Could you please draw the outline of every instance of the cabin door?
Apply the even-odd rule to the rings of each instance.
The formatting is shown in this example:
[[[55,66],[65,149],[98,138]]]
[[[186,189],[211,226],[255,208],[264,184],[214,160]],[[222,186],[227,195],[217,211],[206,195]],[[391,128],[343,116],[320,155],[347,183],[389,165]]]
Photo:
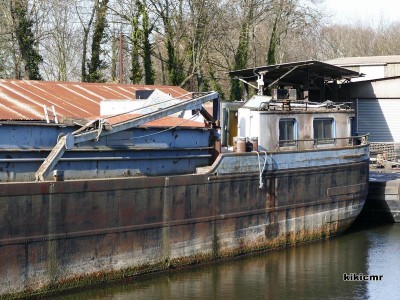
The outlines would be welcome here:
[[[227,144],[231,146],[233,145],[233,137],[236,137],[238,132],[238,117],[237,110],[228,109],[228,124],[227,129],[228,137]]]

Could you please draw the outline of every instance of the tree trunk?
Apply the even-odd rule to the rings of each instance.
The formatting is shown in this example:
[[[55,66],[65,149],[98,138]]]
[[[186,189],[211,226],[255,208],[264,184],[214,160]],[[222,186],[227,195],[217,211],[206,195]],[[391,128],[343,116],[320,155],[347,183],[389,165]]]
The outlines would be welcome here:
[[[131,74],[130,79],[133,84],[139,84],[142,78],[142,70],[140,64],[140,60],[139,55],[141,40],[141,31],[139,27],[139,19],[141,11],[141,7],[142,5],[140,1],[136,1],[136,5],[137,9],[131,20],[131,29],[132,27],[131,36],[132,41],[131,58]]]
[[[41,56],[37,50],[37,43],[34,36],[32,29],[33,21],[28,18],[28,2],[25,0],[11,0],[11,16],[13,21],[15,37],[17,38],[20,53],[25,65],[25,75],[27,79],[32,80],[41,80],[42,78],[39,71],[39,65],[43,60]]]
[[[106,26],[106,19],[108,0],[102,0],[96,8],[96,16],[93,36],[91,50],[91,57],[88,69],[89,73],[87,77],[89,82],[104,82],[103,75],[101,71],[105,66],[100,58],[101,54],[101,43],[103,39],[104,35],[104,31]]]
[[[149,85],[153,85],[154,83],[154,71],[152,65],[152,61],[151,56],[152,52],[150,40],[151,29],[149,23],[149,18],[148,14],[147,7],[144,2],[142,7],[142,11],[143,33],[143,49],[144,51],[143,60],[145,75],[145,84]]]
[[[87,26],[84,25],[82,18],[81,19],[77,6],[76,8],[78,17],[83,27],[84,34],[83,38],[82,47],[82,52],[81,71],[81,81],[85,82],[88,81],[88,77],[86,69],[87,57],[87,52],[89,35],[92,25],[96,11],[96,7],[98,6],[98,0],[94,0],[93,8]]]

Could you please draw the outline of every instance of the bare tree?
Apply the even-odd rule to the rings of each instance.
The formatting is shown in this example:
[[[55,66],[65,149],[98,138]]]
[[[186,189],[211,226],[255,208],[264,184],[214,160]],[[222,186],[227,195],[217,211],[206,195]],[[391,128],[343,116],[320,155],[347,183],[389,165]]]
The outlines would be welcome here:
[[[243,0],[239,2],[239,12],[241,12],[240,20],[241,20],[240,26],[239,41],[234,56],[234,63],[233,65],[234,69],[242,69],[247,67],[249,55],[250,41],[252,29],[262,18],[265,12],[268,11],[270,5],[269,1],[257,0]],[[243,89],[241,84],[237,79],[232,79],[231,83],[230,95],[231,99],[241,100],[243,93]]]
[[[12,20],[11,16],[9,3],[2,1],[0,4],[0,78],[7,78],[11,77],[18,78],[19,63],[14,60],[15,50],[13,39]]]
[[[75,13],[74,0],[48,0],[46,8],[48,12],[46,19],[46,27],[42,30],[46,33],[41,42],[42,53],[45,58],[43,66],[43,73],[48,80],[66,81],[73,80],[79,80],[79,67],[82,36],[80,30],[78,30],[77,25],[74,21],[78,21]]]
[[[267,64],[273,64],[284,61],[286,55],[292,56],[290,55],[292,49],[287,47],[293,39],[302,38],[306,39],[316,33],[319,27],[319,20],[321,20],[322,16],[318,6],[319,0],[273,0],[271,3],[270,17],[272,21],[271,31],[266,59]]]
[[[76,80],[104,81],[108,80],[117,81],[118,62],[130,67],[122,68],[124,81],[150,84],[156,83],[180,85],[189,90],[197,91],[208,89],[218,90],[223,94],[231,93],[230,100],[243,98],[243,85],[227,77],[226,71],[265,64],[310,59],[328,59],[343,56],[388,55],[397,54],[400,43],[400,25],[395,23],[341,25],[325,23],[318,3],[325,0],[63,0],[0,0],[0,78],[40,78],[63,81]],[[123,34],[123,48],[119,48],[120,34]]]
[[[181,44],[184,32],[184,25],[182,20],[183,12],[184,0],[149,0],[151,8],[161,21],[162,30],[158,30],[158,34],[162,35],[164,41],[167,54],[167,58],[165,59],[167,66],[169,83],[173,85],[180,85],[184,79],[184,56],[182,56],[181,49],[185,49],[185,46]]]
[[[189,65],[186,78],[180,83],[180,86],[185,86],[191,79],[196,78],[197,86],[192,85],[192,89],[201,90],[204,88],[204,80],[203,75],[207,66],[205,63],[205,59],[210,41],[215,37],[214,33],[216,28],[215,23],[216,23],[218,14],[216,13],[219,9],[219,1],[209,0],[190,0],[188,3],[188,13],[183,15],[187,16],[186,24],[188,24],[185,36],[187,46],[188,59]]]
[[[80,21],[83,31],[82,49],[81,70],[81,80],[86,81],[88,77],[86,67],[88,50],[88,45],[89,35],[91,31],[94,18],[96,12],[96,8],[98,5],[98,0],[93,0],[89,1],[83,0],[77,0],[75,5],[76,13]],[[89,3],[91,4],[91,8],[90,8],[88,13],[89,17],[88,19],[84,18],[87,10],[85,4]]]
[[[145,84],[154,84],[154,73],[152,65],[152,45],[150,41],[150,37],[153,27],[153,23],[151,23],[148,12],[147,2],[143,0],[123,0],[116,2],[118,3],[110,8],[121,20],[129,32],[128,36],[131,66],[129,79],[133,83],[139,83],[144,81]]]

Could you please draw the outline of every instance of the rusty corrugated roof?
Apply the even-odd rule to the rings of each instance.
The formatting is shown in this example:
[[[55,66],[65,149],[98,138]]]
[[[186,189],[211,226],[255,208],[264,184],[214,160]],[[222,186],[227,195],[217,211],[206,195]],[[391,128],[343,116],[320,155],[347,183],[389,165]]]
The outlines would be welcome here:
[[[184,119],[172,116],[167,116],[156,120],[152,121],[142,125],[139,127],[178,127],[176,126],[183,127],[199,127],[203,128],[207,125],[203,122],[194,121],[189,119]],[[138,114],[126,114],[124,115],[115,116],[107,117],[108,116],[102,117],[106,119],[110,125],[114,125],[134,118],[142,115]]]
[[[158,89],[175,97],[186,96],[180,99],[187,99],[191,98],[186,90],[179,87],[155,85],[141,85],[98,83],[56,82],[13,80],[0,79],[0,120],[46,120],[44,106],[50,108],[54,106],[57,115],[59,119],[68,118],[91,118],[100,114],[100,101],[108,99],[135,99],[135,92],[138,90],[151,90]],[[49,114],[51,120],[53,114]]]

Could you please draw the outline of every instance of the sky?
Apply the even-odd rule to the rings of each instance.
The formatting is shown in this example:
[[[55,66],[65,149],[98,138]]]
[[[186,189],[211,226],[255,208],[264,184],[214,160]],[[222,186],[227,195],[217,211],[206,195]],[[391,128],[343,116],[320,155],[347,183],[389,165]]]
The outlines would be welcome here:
[[[373,26],[373,28],[382,24],[384,25],[396,21],[400,21],[400,11],[398,8],[400,1],[398,0],[325,0],[324,5],[328,13],[332,15],[332,23],[347,24],[352,24],[359,23]]]

